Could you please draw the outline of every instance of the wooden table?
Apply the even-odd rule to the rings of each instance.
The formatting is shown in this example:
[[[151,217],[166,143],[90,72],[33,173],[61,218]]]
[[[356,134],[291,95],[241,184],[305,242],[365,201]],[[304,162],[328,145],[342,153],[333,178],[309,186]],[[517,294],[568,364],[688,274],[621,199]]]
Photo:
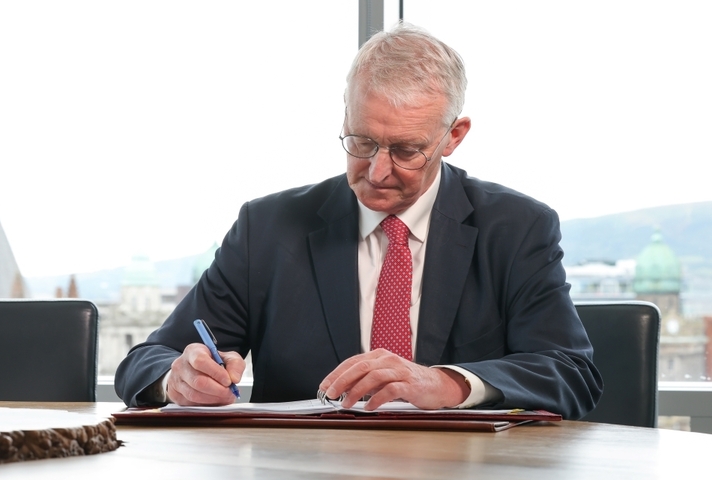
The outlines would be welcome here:
[[[241,428],[203,428],[118,426],[117,437],[126,443],[116,451],[92,456],[42,460],[0,465],[1,480],[38,478],[59,479],[84,479],[121,478],[125,480],[187,478],[282,479],[286,478],[331,479],[402,478],[415,479],[492,478],[499,480],[513,479],[648,478],[710,478],[712,470],[712,435],[581,422],[564,421],[559,423],[522,426],[497,433]],[[0,407],[50,408],[102,415],[108,415],[123,408],[121,403],[77,404],[0,402]]]

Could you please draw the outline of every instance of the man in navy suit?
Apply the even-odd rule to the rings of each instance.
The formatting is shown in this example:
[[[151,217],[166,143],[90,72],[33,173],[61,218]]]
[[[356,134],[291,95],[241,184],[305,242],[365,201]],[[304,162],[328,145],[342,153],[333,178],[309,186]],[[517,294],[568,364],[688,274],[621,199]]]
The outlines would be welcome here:
[[[116,373],[116,391],[128,405],[179,404],[226,404],[235,401],[228,385],[241,379],[247,353],[252,351],[254,379],[252,401],[283,401],[314,398],[318,388],[334,399],[344,394],[346,407],[368,394],[368,409],[399,398],[423,408],[460,407],[513,407],[548,410],[576,419],[593,409],[602,391],[602,380],[592,361],[593,350],[569,296],[563,268],[558,217],[551,208],[510,189],[475,179],[440,160],[452,154],[471,128],[470,118],[460,117],[467,81],[460,56],[433,36],[405,24],[375,35],[360,50],[347,77],[346,110],[341,138],[347,154],[347,173],[314,185],[278,193],[246,203],[208,270],[160,328],[131,350]],[[396,216],[408,229],[408,245],[412,256],[407,351],[403,356],[371,345],[376,289],[389,241],[380,224],[388,216]],[[226,368],[218,367],[192,326],[195,318],[204,318],[215,334]]]

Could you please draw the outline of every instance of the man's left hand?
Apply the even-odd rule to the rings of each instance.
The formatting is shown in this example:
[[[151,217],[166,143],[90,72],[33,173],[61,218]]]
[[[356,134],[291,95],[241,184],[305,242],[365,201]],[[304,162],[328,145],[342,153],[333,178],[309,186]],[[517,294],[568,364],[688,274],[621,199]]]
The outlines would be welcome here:
[[[409,402],[422,409],[433,409],[456,406],[462,403],[470,393],[463,376],[452,370],[440,368],[428,368],[404,359],[384,349],[378,349],[370,352],[354,356],[344,361],[323,380],[319,387],[330,398],[334,399],[346,392],[346,396],[342,403],[345,408],[349,408],[366,395],[371,396],[365,406],[366,410],[373,410],[387,402],[398,399]]]

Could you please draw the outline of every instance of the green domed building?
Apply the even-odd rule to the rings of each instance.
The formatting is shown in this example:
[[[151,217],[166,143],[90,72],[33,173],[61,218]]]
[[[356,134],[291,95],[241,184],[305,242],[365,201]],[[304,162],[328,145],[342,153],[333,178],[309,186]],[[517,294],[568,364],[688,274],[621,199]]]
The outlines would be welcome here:
[[[652,302],[660,308],[663,318],[669,315],[679,315],[681,311],[680,306],[680,294],[682,283],[682,273],[680,261],[670,247],[664,243],[661,233],[657,230],[652,236],[651,241],[637,257],[633,288],[637,299]]]

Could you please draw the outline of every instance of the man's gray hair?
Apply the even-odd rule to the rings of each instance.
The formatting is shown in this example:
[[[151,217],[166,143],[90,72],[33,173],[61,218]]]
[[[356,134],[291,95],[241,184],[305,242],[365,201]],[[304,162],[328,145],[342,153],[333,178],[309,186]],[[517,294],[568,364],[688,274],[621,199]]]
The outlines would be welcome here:
[[[376,33],[362,46],[353,62],[347,77],[345,100],[349,102],[349,91],[356,88],[357,83],[366,91],[385,96],[395,107],[416,105],[416,97],[426,94],[446,96],[448,105],[443,123],[448,126],[461,112],[464,104],[467,82],[463,60],[456,51],[424,30],[407,23],[400,23],[390,31]]]

